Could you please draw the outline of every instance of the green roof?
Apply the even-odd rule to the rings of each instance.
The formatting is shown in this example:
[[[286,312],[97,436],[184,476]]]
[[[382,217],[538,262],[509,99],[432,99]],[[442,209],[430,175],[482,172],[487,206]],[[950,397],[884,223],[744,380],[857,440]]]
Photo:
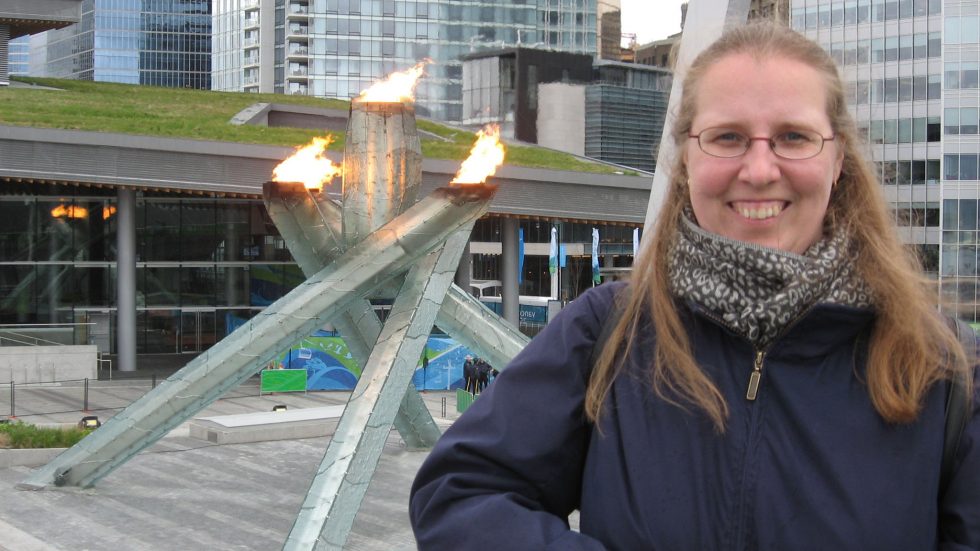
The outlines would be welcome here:
[[[72,80],[17,77],[16,81],[38,85],[34,87],[11,86],[0,89],[0,124],[18,126],[92,131],[281,146],[296,146],[306,144],[314,137],[323,135],[323,131],[313,129],[231,124],[231,119],[242,110],[256,103],[291,104],[347,110],[349,105],[346,101],[293,95],[222,92]],[[637,174],[613,166],[587,161],[574,156],[538,147],[509,145],[505,163],[519,166],[609,174],[618,173]],[[423,156],[436,159],[462,160],[467,156],[475,138],[473,133],[420,119],[418,125],[420,129],[448,140],[422,137]],[[343,151],[344,135],[333,131],[335,140],[329,149]]]

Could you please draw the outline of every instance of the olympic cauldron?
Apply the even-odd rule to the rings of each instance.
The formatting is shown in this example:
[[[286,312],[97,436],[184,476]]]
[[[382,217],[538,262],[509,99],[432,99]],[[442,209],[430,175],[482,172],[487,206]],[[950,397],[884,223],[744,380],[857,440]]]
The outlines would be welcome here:
[[[494,364],[504,366],[527,342],[526,337],[451,282],[475,221],[486,212],[497,186],[460,177],[416,202],[421,182],[422,157],[411,96],[375,98],[370,91],[351,102],[344,153],[342,206],[332,201],[322,189],[333,169],[311,174],[312,184],[277,168],[277,178],[287,182],[266,182],[262,192],[269,213],[307,280],[109,420],[103,426],[21,482],[21,489],[39,489],[51,484],[89,487],[262,368],[286,348],[329,323],[340,331],[362,372],[285,543],[284,549],[342,549],[391,427],[396,427],[409,447],[430,447],[441,434],[410,380],[434,324]],[[382,325],[368,300],[377,297],[394,298],[392,310]],[[475,149],[490,149],[501,163],[504,149],[483,133]],[[422,72],[421,64],[408,71],[414,82]],[[402,79],[397,73],[386,83]]]

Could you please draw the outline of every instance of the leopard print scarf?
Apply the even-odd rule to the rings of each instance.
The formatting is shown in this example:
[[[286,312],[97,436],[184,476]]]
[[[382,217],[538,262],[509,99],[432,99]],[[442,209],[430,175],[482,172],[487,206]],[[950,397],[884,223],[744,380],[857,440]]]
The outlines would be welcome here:
[[[863,308],[873,306],[870,288],[858,275],[854,263],[856,255],[850,246],[847,231],[838,231],[814,244],[802,255],[738,241],[705,231],[692,221],[693,213],[686,213],[669,254],[669,280],[671,292],[677,297],[694,301],[719,319],[733,331],[745,337],[758,348],[765,348],[802,314],[818,303],[831,303]]]

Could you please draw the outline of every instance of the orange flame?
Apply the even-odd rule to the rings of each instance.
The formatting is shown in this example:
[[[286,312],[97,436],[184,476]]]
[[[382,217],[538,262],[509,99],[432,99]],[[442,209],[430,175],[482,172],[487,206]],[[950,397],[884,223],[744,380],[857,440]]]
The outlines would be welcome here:
[[[102,213],[103,220],[107,220],[109,218],[117,212],[117,208],[112,205],[103,206]]]
[[[319,190],[333,178],[341,173],[342,169],[323,155],[326,149],[333,141],[333,137],[329,135],[323,138],[315,138],[307,145],[296,148],[296,152],[274,168],[272,180],[276,182],[302,182],[307,189],[314,190]]]
[[[65,205],[61,204],[51,210],[51,217],[58,218],[83,219],[88,217],[88,212],[86,208],[73,205]]]
[[[406,70],[390,74],[386,79],[376,82],[354,100],[360,102],[392,102],[413,101],[415,88],[419,79],[423,74],[425,65],[432,61],[427,59]]]
[[[500,129],[498,125],[492,124],[477,132],[477,140],[472,149],[470,155],[462,164],[455,177],[449,184],[483,184],[488,177],[496,173],[496,169],[504,162],[505,150],[499,139],[500,135]]]

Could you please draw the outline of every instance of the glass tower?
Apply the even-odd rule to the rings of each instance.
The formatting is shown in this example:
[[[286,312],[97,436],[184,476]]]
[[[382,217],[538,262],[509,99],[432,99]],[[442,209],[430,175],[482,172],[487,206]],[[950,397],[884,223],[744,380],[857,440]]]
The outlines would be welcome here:
[[[43,42],[45,48],[33,52],[43,56],[42,76],[175,87],[210,89],[211,53],[211,3],[207,0],[85,0],[82,4],[81,22],[64,29],[48,31]]]
[[[978,107],[978,64],[980,60],[980,19],[975,2],[928,0],[792,0],[792,26],[824,45],[841,68],[859,128],[865,131],[876,165],[906,242],[918,249],[927,273],[940,281],[943,302],[962,318],[975,323],[978,319],[978,286],[977,253],[980,246],[977,203],[980,196],[978,177]]]
[[[441,0],[217,0],[214,19],[224,33],[239,32],[244,48],[240,61],[234,57],[234,39],[216,37],[215,55],[223,61],[216,62],[215,89],[309,94],[348,100],[388,73],[408,68],[426,57],[432,61],[417,90],[417,109],[420,115],[441,120],[460,121],[462,116],[462,56],[475,51],[521,45],[595,55],[597,37],[596,0],[519,0],[460,2]],[[242,85],[230,77],[218,77],[218,72],[231,74],[234,63],[240,63]],[[240,31],[231,30],[238,20],[242,22]]]

